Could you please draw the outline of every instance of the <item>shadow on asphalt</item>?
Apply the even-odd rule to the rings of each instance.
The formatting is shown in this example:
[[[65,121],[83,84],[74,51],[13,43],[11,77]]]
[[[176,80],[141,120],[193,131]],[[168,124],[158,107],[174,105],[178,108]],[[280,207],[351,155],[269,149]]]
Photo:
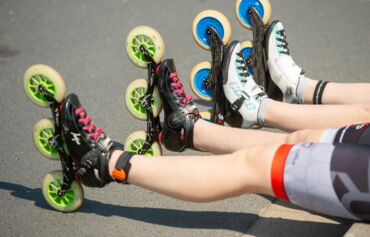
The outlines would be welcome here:
[[[263,221],[267,221],[271,227],[269,229],[280,232],[281,236],[296,236],[297,230],[301,230],[307,234],[327,233],[331,236],[341,236],[349,229],[347,220],[336,219],[341,225],[334,224],[291,220],[279,218],[266,218],[253,214],[230,212],[206,211],[188,211],[172,209],[137,207],[131,207],[108,204],[93,200],[85,199],[83,205],[77,212],[90,213],[103,216],[117,216],[154,224],[179,228],[200,229],[222,229],[236,231],[242,233],[246,233],[248,229],[258,218]],[[54,210],[48,205],[44,199],[40,188],[32,189],[21,185],[0,181],[0,189],[10,191],[11,195],[26,200],[33,201],[37,207],[49,210]],[[268,230],[266,233],[260,232],[258,236],[271,236]],[[343,223],[346,228],[337,228],[342,225]]]

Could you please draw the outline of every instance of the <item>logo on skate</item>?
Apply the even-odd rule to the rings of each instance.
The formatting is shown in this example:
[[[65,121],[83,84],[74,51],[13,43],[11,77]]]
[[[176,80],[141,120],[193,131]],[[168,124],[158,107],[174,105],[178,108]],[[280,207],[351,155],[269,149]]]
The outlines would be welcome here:
[[[75,133],[71,132],[71,133],[73,137],[72,141],[76,142],[77,145],[81,145],[80,138],[81,134],[77,133]]]
[[[359,123],[361,124],[354,125],[356,130],[360,130],[364,128],[364,127],[369,125],[370,123]]]

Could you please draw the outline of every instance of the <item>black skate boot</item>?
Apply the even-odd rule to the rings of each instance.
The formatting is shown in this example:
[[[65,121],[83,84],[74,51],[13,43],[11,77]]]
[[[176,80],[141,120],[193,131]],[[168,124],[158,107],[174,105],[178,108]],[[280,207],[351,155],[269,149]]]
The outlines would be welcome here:
[[[110,138],[105,134],[101,128],[96,128],[90,118],[81,105],[76,94],[71,94],[66,97],[61,109],[61,121],[63,130],[64,140],[66,144],[69,155],[71,156],[78,172],[79,177],[84,185],[92,187],[101,187],[114,180],[110,176],[108,170],[108,165],[110,156],[113,151],[118,148]]]
[[[183,86],[178,78],[174,63],[172,59],[167,59],[162,62],[160,66],[159,79],[159,83],[160,93],[162,97],[164,112],[165,110],[164,121],[164,125],[161,136],[161,140],[167,149],[173,151],[183,151],[184,149],[193,147],[193,132],[194,124],[200,117],[197,107],[193,104],[192,97],[189,95],[185,94]]]
[[[76,94],[71,94],[66,97],[61,109],[62,115],[61,119],[62,123],[64,138],[68,151],[77,167],[78,173],[84,185],[92,187],[101,187],[112,180],[108,172],[108,163],[110,155],[114,148],[112,140],[108,137],[105,134],[101,128],[96,128],[90,118],[81,105]]]

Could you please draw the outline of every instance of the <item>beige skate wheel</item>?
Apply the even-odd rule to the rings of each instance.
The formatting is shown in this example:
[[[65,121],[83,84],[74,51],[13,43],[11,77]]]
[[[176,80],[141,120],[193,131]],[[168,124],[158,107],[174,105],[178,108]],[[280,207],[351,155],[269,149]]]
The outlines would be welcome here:
[[[250,6],[255,7],[255,8],[261,17],[262,21],[265,25],[267,25],[271,17],[271,12],[272,14],[270,2],[267,0],[237,0],[235,6],[235,13],[237,18],[241,25],[248,29],[252,29],[253,28],[248,18],[248,9]]]
[[[210,121],[211,119],[211,113],[206,111],[201,111],[203,112],[199,112],[199,113],[203,120]]]
[[[42,182],[42,192],[45,199],[50,206],[56,210],[62,212],[72,212],[78,209],[82,205],[84,198],[84,194],[83,189],[80,183],[76,181],[73,181],[70,187],[67,191],[65,195],[61,198],[58,194],[58,190],[60,190],[62,186],[63,182],[63,174],[61,170],[57,170],[49,173],[45,176]]]
[[[63,79],[59,73],[54,69],[50,66],[41,64],[37,64],[30,67],[25,71],[23,79],[23,87],[27,95],[32,102],[41,107],[49,107],[49,103],[43,95],[39,92],[38,87],[43,84],[47,91],[53,95],[56,101],[61,102],[64,98],[66,90],[65,84]]]
[[[50,146],[49,141],[54,135],[54,131],[55,129],[53,120],[50,118],[46,118],[39,120],[35,125],[33,131],[33,138],[34,144],[38,151],[44,156],[49,159],[54,160],[58,160],[60,159],[59,154],[55,148],[51,145]]]
[[[192,33],[194,39],[198,45],[205,49],[210,49],[210,43],[206,31],[209,26],[212,26],[220,36],[224,45],[226,45],[230,41],[231,35],[231,26],[229,20],[221,13],[217,11],[213,10],[206,10],[201,12],[197,15],[193,21],[192,26]]]
[[[190,74],[190,78],[189,82],[192,90],[195,95],[202,100],[208,102],[212,101],[212,94],[210,89],[204,86],[203,82],[208,76],[211,70],[211,63],[207,61],[205,61],[197,64],[192,70]]]
[[[139,130],[130,134],[127,138],[124,144],[124,150],[127,151],[132,152],[137,154],[140,149],[142,148],[144,143],[146,139],[146,132],[143,130]],[[147,156],[162,156],[162,148],[159,142],[155,141],[152,145],[150,149],[143,155]]]
[[[147,90],[148,86],[147,80],[145,79],[136,79],[130,83],[126,89],[125,96],[125,104],[127,108],[128,111],[136,118],[142,120],[147,120],[147,114],[145,108],[139,103],[139,99],[143,96],[144,96]],[[162,107],[162,101],[157,87],[156,86],[153,92],[151,107],[152,107],[154,117],[156,117],[160,114]]]
[[[154,29],[148,26],[137,26],[128,33],[125,44],[126,52],[131,62],[137,66],[143,68],[147,68],[147,61],[145,57],[139,49],[141,45],[145,46],[146,48],[152,56],[154,60],[157,64],[163,59],[165,51],[165,47],[164,42],[160,34]]]

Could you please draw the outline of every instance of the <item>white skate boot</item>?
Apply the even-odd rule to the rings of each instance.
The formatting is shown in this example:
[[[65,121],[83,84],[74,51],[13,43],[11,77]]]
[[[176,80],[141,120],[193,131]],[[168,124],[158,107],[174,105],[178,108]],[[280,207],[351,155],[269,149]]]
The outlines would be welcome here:
[[[267,51],[267,61],[270,73],[272,79],[280,89],[283,94],[283,101],[289,103],[303,103],[304,90],[306,86],[308,79],[304,75],[304,70],[297,65],[293,60],[288,49],[288,45],[284,28],[280,21],[273,21],[269,27],[266,33],[265,47]]]
[[[263,118],[268,99],[266,94],[255,82],[249,72],[238,41],[233,41],[225,48],[223,63],[223,87],[225,95],[231,105],[232,110],[242,116],[243,120],[241,127],[244,128],[249,128],[258,125],[263,125]]]

